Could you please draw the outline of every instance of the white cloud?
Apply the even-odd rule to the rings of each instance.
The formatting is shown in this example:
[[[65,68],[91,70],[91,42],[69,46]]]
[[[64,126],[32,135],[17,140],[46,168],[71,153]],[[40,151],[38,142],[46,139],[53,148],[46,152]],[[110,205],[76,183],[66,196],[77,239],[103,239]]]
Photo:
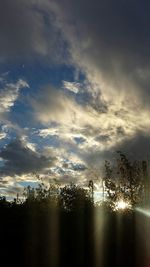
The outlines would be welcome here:
[[[81,84],[76,82],[73,82],[63,81],[63,88],[64,88],[76,94],[80,91]]]
[[[39,135],[39,136],[45,138],[49,136],[58,136],[58,129],[54,128],[48,128],[44,129],[41,129],[35,132]]]
[[[6,138],[7,134],[8,133],[2,132],[0,134],[0,139],[2,139]]]
[[[28,83],[25,81],[21,79],[20,79],[15,83],[4,83],[4,87],[2,88],[0,88],[0,113],[5,113],[10,111],[11,107],[13,107],[15,103],[15,102],[18,98],[20,90],[23,88],[29,87]]]
[[[71,142],[70,145],[75,143],[74,138],[82,138],[86,140],[78,146],[82,148],[87,147],[87,148],[92,147],[99,149],[103,149],[112,147],[116,144],[134,135],[137,131],[142,129],[144,126],[147,131],[150,127],[150,122],[149,115],[146,109],[141,111],[141,107],[135,104],[138,102],[133,103],[129,98],[127,105],[122,106],[120,102],[116,106],[116,103],[111,103],[107,111],[102,113],[96,110],[88,103],[88,105],[81,105],[77,103],[74,99],[64,95],[59,91],[54,93],[54,88],[53,91],[47,89],[42,91],[34,101],[33,105],[35,113],[35,117],[43,123],[43,125],[50,125],[54,120],[59,124],[54,127],[50,127],[38,130],[38,135],[44,138],[50,136],[54,136],[58,137],[63,142]],[[98,140],[98,136],[108,136],[107,141],[102,138]],[[141,119],[137,121],[137,111]]]

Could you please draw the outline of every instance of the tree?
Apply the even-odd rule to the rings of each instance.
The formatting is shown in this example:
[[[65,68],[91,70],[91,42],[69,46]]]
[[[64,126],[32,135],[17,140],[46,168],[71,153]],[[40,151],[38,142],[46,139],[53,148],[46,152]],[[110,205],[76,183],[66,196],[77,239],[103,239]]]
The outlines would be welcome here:
[[[70,211],[82,209],[87,205],[91,203],[91,199],[88,191],[87,190],[80,187],[74,184],[70,184],[72,185],[66,185],[65,187],[61,188],[60,195],[60,199],[63,209]]]
[[[131,164],[125,155],[119,151],[118,153],[119,155],[116,166],[113,169],[110,163],[111,162],[106,161],[105,164],[105,174],[106,174],[104,179],[105,183],[106,193],[108,197],[109,200],[113,203],[118,200],[121,199],[130,203],[132,206],[137,204],[137,203],[141,202],[144,194],[144,171],[146,167],[144,169],[143,164],[143,163],[139,161],[135,161]]]

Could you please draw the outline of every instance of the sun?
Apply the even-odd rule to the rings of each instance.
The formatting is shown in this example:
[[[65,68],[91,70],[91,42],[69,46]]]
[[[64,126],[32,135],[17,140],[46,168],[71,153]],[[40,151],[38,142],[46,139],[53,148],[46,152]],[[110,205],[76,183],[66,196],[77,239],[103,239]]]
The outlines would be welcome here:
[[[120,200],[116,202],[115,201],[115,205],[114,210],[123,210],[130,209],[131,206],[129,202],[127,202],[122,199]]]

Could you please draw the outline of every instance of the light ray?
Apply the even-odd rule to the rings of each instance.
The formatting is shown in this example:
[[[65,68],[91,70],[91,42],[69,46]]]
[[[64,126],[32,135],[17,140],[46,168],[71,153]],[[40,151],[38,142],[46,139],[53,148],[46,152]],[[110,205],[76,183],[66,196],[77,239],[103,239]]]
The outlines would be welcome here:
[[[136,211],[144,215],[145,215],[145,216],[150,218],[150,210],[148,209],[136,208]]]

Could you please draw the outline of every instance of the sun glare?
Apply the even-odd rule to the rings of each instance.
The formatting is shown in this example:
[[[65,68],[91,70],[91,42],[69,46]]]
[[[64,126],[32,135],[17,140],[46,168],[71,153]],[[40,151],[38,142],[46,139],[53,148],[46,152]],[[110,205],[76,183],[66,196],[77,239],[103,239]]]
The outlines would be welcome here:
[[[123,210],[128,209],[132,206],[127,202],[124,201],[124,200],[120,200],[115,203],[115,207],[114,210]]]

